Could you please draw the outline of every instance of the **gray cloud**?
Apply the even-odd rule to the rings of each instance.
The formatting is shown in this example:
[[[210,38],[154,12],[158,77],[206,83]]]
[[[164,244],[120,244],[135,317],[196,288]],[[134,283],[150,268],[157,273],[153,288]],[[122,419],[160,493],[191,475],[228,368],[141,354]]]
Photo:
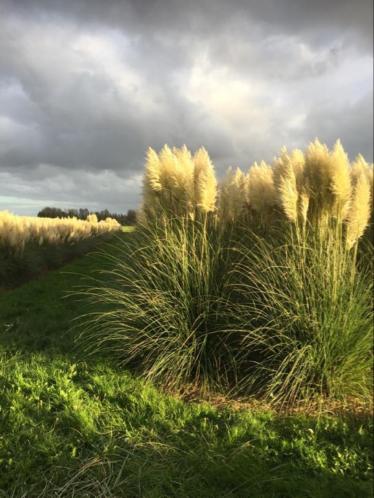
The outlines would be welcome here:
[[[10,0],[4,3],[5,8],[10,8],[23,16],[37,16],[41,20],[50,19],[69,18],[76,22],[100,24],[121,28],[125,27],[130,31],[150,33],[160,31],[168,33],[185,32],[216,35],[223,28],[231,27],[232,20],[235,24],[241,19],[244,25],[262,24],[269,30],[282,33],[302,33],[314,40],[319,32],[324,40],[339,33],[343,29],[355,32],[359,37],[368,39],[372,38],[372,21],[373,5],[371,0],[358,0],[354,2],[347,0],[316,0],[312,2],[306,0],[233,0],[229,3],[224,0],[192,0],[188,2],[181,0],[159,0],[151,2],[139,0],[107,0],[103,2],[99,0]]]
[[[155,2],[136,1],[0,0],[0,207],[34,211],[51,201],[59,205],[107,207],[119,211],[136,206],[139,201],[141,175],[146,148],[185,144],[190,147],[207,146],[220,174],[230,163],[246,167],[255,160],[264,158],[270,160],[283,144],[292,147],[303,147],[316,136],[331,145],[339,136],[351,157],[361,152],[371,161],[373,124],[372,101],[372,2],[286,0],[238,1],[208,0],[193,2],[162,0]],[[16,204],[15,199],[20,199],[21,209]]]

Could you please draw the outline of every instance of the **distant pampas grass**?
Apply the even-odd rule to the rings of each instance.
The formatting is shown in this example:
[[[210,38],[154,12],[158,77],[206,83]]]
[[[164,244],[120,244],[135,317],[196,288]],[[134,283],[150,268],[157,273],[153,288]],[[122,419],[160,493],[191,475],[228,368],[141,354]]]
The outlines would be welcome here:
[[[119,230],[121,226],[115,219],[108,218],[104,221],[99,222],[95,214],[88,215],[87,220],[80,220],[75,217],[69,218],[42,218],[26,216],[18,216],[6,211],[0,212],[0,251],[7,251],[13,253],[21,254],[27,245],[31,244],[38,245],[56,245],[70,243],[75,243],[89,238],[98,235]]]
[[[114,219],[108,218],[102,221],[98,221],[96,215],[89,215],[87,220],[80,220],[75,217],[69,218],[45,218],[26,216],[18,216],[6,211],[0,211],[0,291],[4,288],[9,288],[16,286],[41,273],[51,269],[57,268],[70,259],[85,253],[94,247],[98,241],[98,237],[103,238],[107,235],[121,230],[121,225]]]

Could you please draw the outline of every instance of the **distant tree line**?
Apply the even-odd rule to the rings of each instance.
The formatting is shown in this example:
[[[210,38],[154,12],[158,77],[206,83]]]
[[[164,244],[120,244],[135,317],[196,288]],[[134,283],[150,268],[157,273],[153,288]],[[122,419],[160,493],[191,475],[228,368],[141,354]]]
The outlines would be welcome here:
[[[65,210],[60,208],[52,207],[46,207],[37,213],[37,217],[53,218],[57,218],[76,217],[83,220],[87,218],[88,215],[94,213],[97,217],[99,221],[104,220],[109,217],[115,219],[123,225],[134,225],[136,222],[136,211],[132,209],[129,209],[126,214],[116,213],[112,213],[107,209],[100,211],[95,211],[97,212],[90,211],[86,208],[74,209],[69,209]]]

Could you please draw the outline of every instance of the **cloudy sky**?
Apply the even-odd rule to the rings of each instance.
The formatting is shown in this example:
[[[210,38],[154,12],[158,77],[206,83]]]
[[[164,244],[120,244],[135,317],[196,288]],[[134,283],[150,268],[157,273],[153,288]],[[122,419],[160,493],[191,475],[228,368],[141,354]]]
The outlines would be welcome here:
[[[317,136],[330,146],[340,137],[351,158],[362,152],[368,161],[373,159],[373,23],[372,0],[121,0],[0,0],[0,207],[21,214],[33,214],[46,205],[111,210],[121,212],[139,205],[144,157],[148,145],[158,149],[164,144],[179,146],[186,143],[192,150],[203,144],[208,150],[220,175],[230,165],[246,168],[255,160],[271,160],[282,145],[302,148]]]

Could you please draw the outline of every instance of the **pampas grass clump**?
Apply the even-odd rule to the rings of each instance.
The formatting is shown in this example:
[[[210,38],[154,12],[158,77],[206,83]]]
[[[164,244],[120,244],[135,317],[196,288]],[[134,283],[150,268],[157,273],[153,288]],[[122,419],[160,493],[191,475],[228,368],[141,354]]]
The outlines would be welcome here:
[[[258,392],[269,401],[279,404],[289,405],[318,398],[343,399],[354,397],[367,401],[371,398],[373,361],[372,352],[373,330],[372,301],[372,279],[368,268],[357,270],[354,252],[347,251],[343,240],[333,231],[321,239],[319,231],[310,229],[302,242],[295,239],[291,232],[285,237],[282,245],[248,234],[251,243],[242,243],[239,248],[242,258],[235,267],[237,300],[233,307],[232,328],[246,326],[241,338],[238,360],[243,377],[242,384],[245,392]]]
[[[213,165],[205,149],[199,149],[193,156],[186,147],[170,149],[167,145],[159,153],[148,149],[143,186],[142,220],[132,249],[127,245],[122,260],[117,260],[108,276],[111,283],[86,291],[95,310],[83,318],[87,333],[84,337],[90,350],[107,349],[124,363],[133,365],[147,377],[167,386],[180,389],[189,384],[206,389],[218,389],[262,396],[273,402],[291,404],[319,396],[336,399],[352,396],[368,399],[371,387],[372,339],[373,331],[370,272],[358,248],[372,217],[372,168],[360,155],[351,165],[340,141],[331,150],[316,139],[305,151],[282,149],[272,163],[254,163],[247,172],[230,168],[222,181],[217,183]]]
[[[213,219],[193,220],[187,216],[179,219],[164,219],[161,223],[153,222],[138,227],[135,238],[125,242],[122,253],[116,260],[113,269],[104,273],[96,288],[86,289],[82,292],[94,310],[79,319],[83,330],[82,339],[89,351],[108,351],[119,360],[121,364],[133,366],[147,378],[169,388],[182,390],[191,385],[200,389],[211,389],[227,387],[230,378],[235,377],[235,361],[228,345],[228,281],[230,273],[229,242],[218,224]]]
[[[352,248],[366,231],[372,211],[373,168],[360,155],[351,165],[339,139],[331,151],[317,139],[307,147],[305,153],[297,149],[288,152],[284,147],[271,164],[255,162],[245,174],[240,168],[230,168],[221,182],[217,183],[214,167],[206,150],[202,147],[193,156],[185,146],[171,149],[166,145],[157,154],[151,147],[147,153],[145,173],[143,183],[143,206],[141,218],[143,222],[168,218],[188,217],[193,220],[208,214],[215,216],[224,224],[228,223],[247,224],[253,229],[259,226],[270,230],[272,226],[287,222],[297,227],[299,236],[304,232],[307,224],[319,228],[321,236],[334,226],[346,240],[347,248]]]

